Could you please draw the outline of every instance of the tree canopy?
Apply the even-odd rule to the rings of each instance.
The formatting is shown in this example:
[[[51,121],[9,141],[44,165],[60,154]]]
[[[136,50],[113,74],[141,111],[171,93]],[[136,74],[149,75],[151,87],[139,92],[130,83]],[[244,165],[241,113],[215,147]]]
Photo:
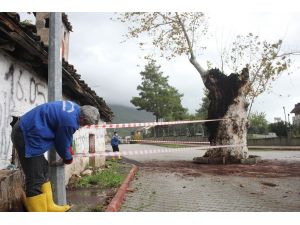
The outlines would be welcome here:
[[[277,136],[282,137],[287,137],[288,131],[288,129],[286,123],[282,121],[278,122],[269,124],[269,130],[272,132],[276,133]]]
[[[181,55],[187,55],[191,63],[200,74],[205,85],[207,72],[203,67],[203,62],[199,63],[196,58],[197,53],[205,49],[204,43],[204,37],[208,31],[208,20],[203,12],[192,12],[174,13],[168,12],[164,13],[160,12],[148,13],[134,12],[132,13],[120,13],[118,19],[124,23],[128,23],[128,29],[127,38],[139,38],[146,41],[142,41],[138,44],[143,48],[147,41],[153,45],[160,51],[162,56],[168,59]],[[272,43],[264,40],[260,40],[259,36],[250,33],[245,36],[239,34],[228,49],[222,49],[221,57],[222,69],[226,66],[234,73],[240,73],[243,68],[247,67],[249,71],[249,80],[248,87],[244,93],[250,102],[249,114],[250,113],[252,104],[255,98],[269,88],[271,83],[281,74],[287,71],[291,63],[290,55],[300,53],[298,52],[284,52],[282,49],[283,40],[279,40]],[[147,35],[147,38],[141,38],[143,34]]]
[[[268,122],[266,119],[266,114],[263,112],[253,112],[255,113],[251,113],[249,118],[250,122],[250,125],[248,129],[248,133],[253,134],[264,134],[268,133]]]
[[[287,71],[291,64],[291,59],[290,57],[294,52],[284,53],[282,49],[283,40],[279,40],[273,43],[268,43],[270,42],[260,40],[259,36],[249,33],[246,36],[238,35],[229,49],[225,49],[222,53],[222,70],[226,66],[233,72],[237,73],[247,65],[249,72],[249,82],[245,94],[250,102],[250,106],[248,111],[250,116],[253,102],[255,98],[267,90],[271,88],[272,81],[275,81],[282,73]]]
[[[209,101],[208,94],[208,90],[204,88],[204,96],[202,97],[202,101],[200,105],[200,108],[196,110],[196,115],[195,113],[196,118],[205,119],[207,119],[208,113]]]
[[[162,72],[160,72],[160,66],[157,66],[155,60],[150,60],[145,67],[144,71],[140,72],[142,79],[141,85],[138,85],[137,90],[139,90],[139,97],[132,97],[131,103],[136,106],[138,110],[145,110],[153,113],[156,118],[156,121],[163,119],[167,121],[172,120],[181,120],[185,118],[187,113],[187,109],[182,106],[181,101],[183,94],[180,94],[177,89],[173,87],[168,84],[168,76],[164,77]]]

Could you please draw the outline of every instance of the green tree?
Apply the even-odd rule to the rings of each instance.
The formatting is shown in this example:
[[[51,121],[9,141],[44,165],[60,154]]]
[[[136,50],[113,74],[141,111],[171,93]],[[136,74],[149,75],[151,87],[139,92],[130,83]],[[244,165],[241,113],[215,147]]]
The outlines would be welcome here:
[[[202,102],[199,109],[196,110],[196,118],[202,119],[206,119],[208,116],[208,110],[209,104],[208,91],[205,87],[204,89],[204,96],[202,98]]]
[[[248,129],[248,133],[253,134],[264,134],[268,133],[268,122],[266,119],[266,114],[263,112],[253,112],[255,113],[251,113],[249,118],[250,122],[250,125]]]
[[[269,130],[272,132],[276,133],[277,136],[282,137],[287,137],[287,125],[282,121],[278,122],[269,124]]]
[[[132,97],[131,103],[136,106],[138,110],[145,110],[153,113],[156,118],[156,121],[163,119],[167,121],[172,120],[181,120],[185,118],[188,110],[181,105],[181,98],[184,96],[178,92],[178,90],[168,84],[168,76],[164,77],[162,72],[160,72],[160,66],[156,66],[156,61],[151,59],[144,69],[140,74],[142,77],[142,84],[137,86],[137,90],[139,90],[139,97]]]
[[[287,53],[282,51],[283,40],[278,40],[277,42],[271,43],[264,40],[260,40],[259,36],[249,33],[246,36],[238,35],[228,50],[224,49],[221,56],[222,64],[222,71],[225,66],[235,73],[237,73],[247,65],[249,72],[249,81],[245,91],[245,95],[250,104],[248,111],[248,118],[250,115],[254,99],[267,90],[271,89],[272,82],[276,80],[282,73],[287,71],[291,64],[291,60],[290,56],[294,54],[298,54],[298,52],[289,52]]]

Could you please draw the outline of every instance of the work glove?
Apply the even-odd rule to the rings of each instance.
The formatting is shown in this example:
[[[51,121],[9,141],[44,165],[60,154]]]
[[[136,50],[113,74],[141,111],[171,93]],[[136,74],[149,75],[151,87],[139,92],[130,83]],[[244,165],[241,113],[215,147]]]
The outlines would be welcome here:
[[[70,147],[70,151],[72,156],[74,156],[74,152],[71,145]]]
[[[73,158],[69,159],[71,160],[64,160],[62,161],[66,164],[71,164],[73,160]],[[71,145],[69,149],[72,156],[74,156],[74,152]]]

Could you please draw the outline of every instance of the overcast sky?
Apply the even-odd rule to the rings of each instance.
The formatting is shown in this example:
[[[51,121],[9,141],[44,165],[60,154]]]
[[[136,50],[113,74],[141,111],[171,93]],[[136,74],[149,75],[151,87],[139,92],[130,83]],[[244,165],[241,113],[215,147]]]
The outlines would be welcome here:
[[[127,30],[125,25],[109,19],[115,15],[111,13],[67,13],[73,28],[70,38],[69,55],[69,63],[73,64],[84,80],[108,103],[115,103],[123,105],[132,106],[130,102],[131,98],[138,95],[136,88],[141,82],[140,71],[144,69],[145,62],[142,57],[149,52],[141,51],[138,47],[138,40],[132,40],[121,43]],[[300,13],[233,13],[217,14],[208,13],[210,38],[206,43],[209,48],[199,56],[198,60],[211,60],[215,66],[219,66],[219,55],[220,45],[228,45],[237,34],[245,34],[252,32],[269,41],[275,41],[283,38],[285,49],[293,49],[300,50],[299,36],[300,32]],[[282,74],[280,78],[274,82],[272,92],[263,94],[257,98],[252,111],[265,112],[269,122],[273,122],[275,116],[284,119],[283,105],[288,113],[291,111],[296,103],[300,102],[300,56],[294,59],[294,64],[291,75]],[[203,83],[198,73],[185,57],[179,57],[169,61],[160,58],[156,58],[163,74],[169,76],[169,83],[176,88],[183,94],[182,103],[193,114],[198,107],[203,96]]]

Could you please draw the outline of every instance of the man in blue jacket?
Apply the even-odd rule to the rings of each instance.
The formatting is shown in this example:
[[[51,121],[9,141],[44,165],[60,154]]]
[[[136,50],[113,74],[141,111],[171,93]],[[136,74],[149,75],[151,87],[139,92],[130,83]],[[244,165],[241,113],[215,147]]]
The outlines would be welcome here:
[[[69,205],[60,206],[55,204],[53,200],[51,185],[49,181],[48,167],[48,163],[43,154],[54,147],[61,158],[64,164],[71,164],[73,159],[71,152],[72,141],[74,132],[82,126],[96,124],[99,122],[100,116],[99,112],[95,107],[87,105],[80,106],[73,102],[69,101],[56,101],[43,104],[36,107],[22,116],[18,122],[13,127],[11,136],[13,144],[17,150],[21,165],[25,175],[26,194],[26,198],[24,203],[28,211],[59,212],[64,212],[70,209]],[[56,165],[50,161],[50,165]]]
[[[116,131],[115,131],[113,136],[111,140],[111,145],[113,149],[113,152],[119,152],[119,148],[118,146],[120,143],[119,137]],[[121,158],[120,154],[118,158],[121,159]],[[112,157],[113,160],[116,158]]]

